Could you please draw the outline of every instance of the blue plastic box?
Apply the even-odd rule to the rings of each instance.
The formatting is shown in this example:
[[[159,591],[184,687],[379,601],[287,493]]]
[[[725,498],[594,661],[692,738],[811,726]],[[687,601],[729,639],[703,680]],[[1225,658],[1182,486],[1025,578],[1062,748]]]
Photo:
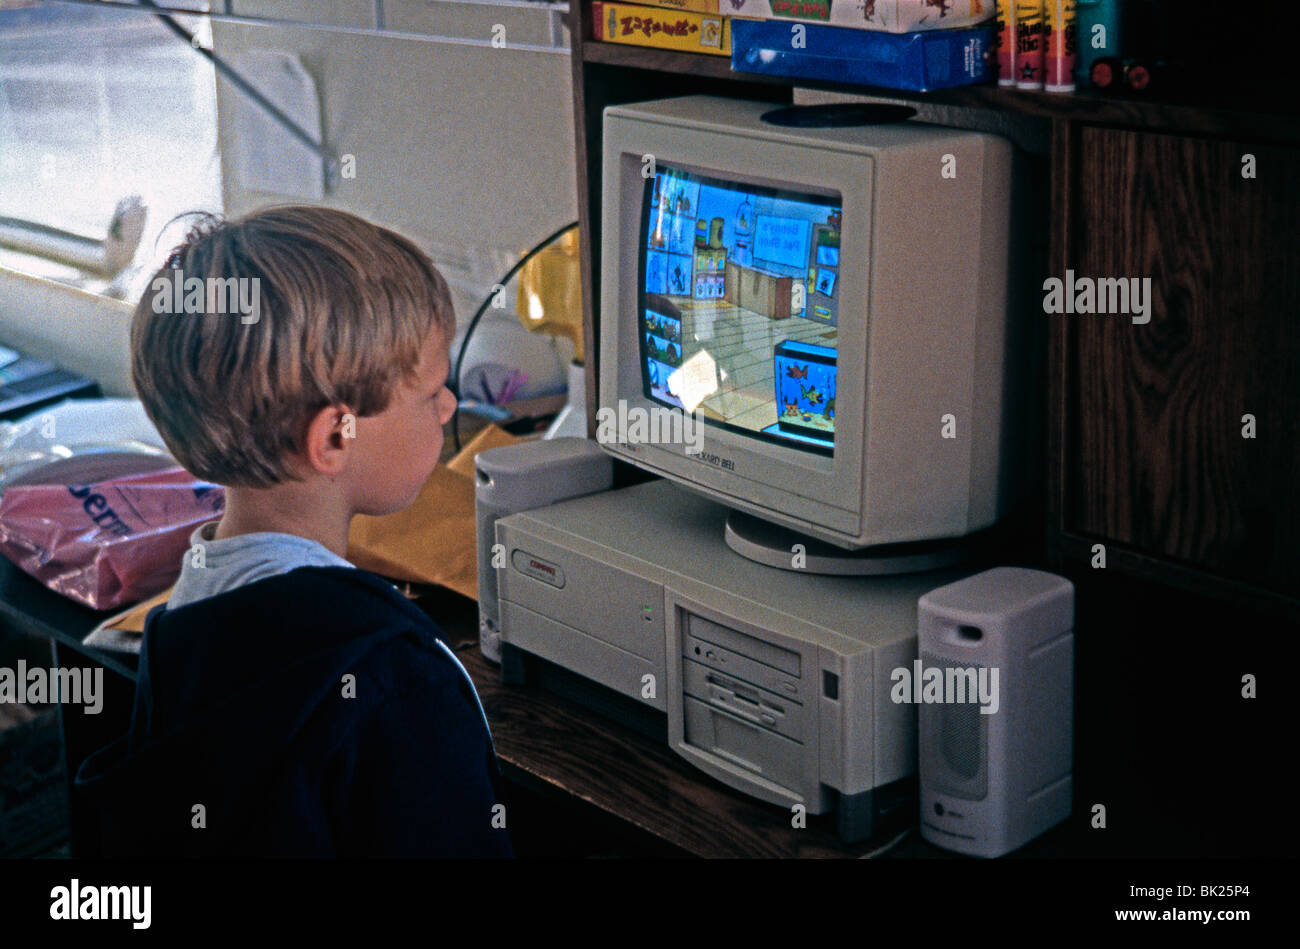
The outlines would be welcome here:
[[[996,79],[994,27],[928,31],[899,34],[779,21],[734,19],[732,23],[732,71],[825,80],[906,90],[924,91],[982,83]],[[796,36],[795,28],[802,27],[805,32]]]

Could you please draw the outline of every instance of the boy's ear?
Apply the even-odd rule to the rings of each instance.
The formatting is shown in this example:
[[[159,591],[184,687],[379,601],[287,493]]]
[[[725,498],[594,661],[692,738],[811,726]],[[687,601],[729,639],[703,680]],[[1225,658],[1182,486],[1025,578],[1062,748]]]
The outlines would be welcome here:
[[[323,407],[308,422],[303,455],[309,471],[327,475],[339,474],[345,466],[349,442],[355,434],[355,416],[348,407],[341,404]]]

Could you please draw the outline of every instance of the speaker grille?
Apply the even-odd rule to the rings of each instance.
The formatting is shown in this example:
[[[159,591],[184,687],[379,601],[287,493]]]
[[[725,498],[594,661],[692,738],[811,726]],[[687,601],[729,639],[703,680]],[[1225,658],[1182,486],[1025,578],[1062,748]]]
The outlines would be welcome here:
[[[980,800],[987,796],[988,716],[980,714],[980,705],[976,702],[931,704],[923,703],[919,695],[913,698],[918,702],[919,746],[922,783],[928,787],[963,799]],[[981,667],[956,662],[923,652],[921,658],[924,669],[936,668],[942,671],[946,681],[948,669],[975,669],[977,676]]]
[[[970,781],[978,776],[980,764],[980,714],[978,705],[963,704],[940,706],[940,738],[943,763],[954,775],[965,781]]]

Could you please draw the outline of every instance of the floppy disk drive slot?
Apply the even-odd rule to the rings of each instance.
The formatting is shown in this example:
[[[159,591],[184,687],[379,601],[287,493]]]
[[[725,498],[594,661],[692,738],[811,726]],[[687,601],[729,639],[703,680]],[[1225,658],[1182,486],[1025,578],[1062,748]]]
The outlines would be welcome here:
[[[706,666],[686,659],[683,664],[684,679],[683,692],[701,701],[761,727],[777,732],[800,742],[804,741],[803,710],[799,704],[768,693],[757,687],[711,670]]]

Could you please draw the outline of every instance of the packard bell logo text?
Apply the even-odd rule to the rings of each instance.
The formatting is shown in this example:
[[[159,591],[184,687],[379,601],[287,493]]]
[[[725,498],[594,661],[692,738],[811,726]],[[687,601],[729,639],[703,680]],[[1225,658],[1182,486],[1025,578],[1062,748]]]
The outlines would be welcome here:
[[[690,415],[663,407],[628,406],[626,400],[619,399],[617,409],[605,406],[598,409],[596,439],[601,444],[683,444],[687,454],[698,454],[702,451],[704,438],[704,422]]]

